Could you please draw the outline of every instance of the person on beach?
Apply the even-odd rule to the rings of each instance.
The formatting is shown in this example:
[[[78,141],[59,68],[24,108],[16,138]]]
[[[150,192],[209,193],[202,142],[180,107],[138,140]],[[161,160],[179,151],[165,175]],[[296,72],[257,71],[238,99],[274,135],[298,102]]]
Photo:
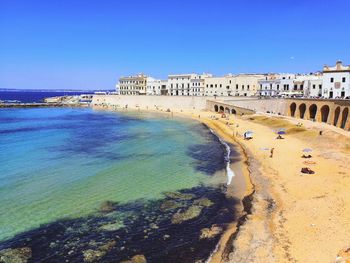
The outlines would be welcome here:
[[[270,153],[270,158],[273,158],[274,150],[274,148],[271,148]]]

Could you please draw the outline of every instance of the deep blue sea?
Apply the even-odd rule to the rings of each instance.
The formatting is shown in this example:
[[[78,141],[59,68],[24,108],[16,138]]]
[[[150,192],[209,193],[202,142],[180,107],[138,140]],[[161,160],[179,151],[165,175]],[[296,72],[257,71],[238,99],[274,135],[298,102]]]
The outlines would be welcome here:
[[[9,102],[15,101],[25,103],[39,102],[43,102],[43,99],[49,97],[61,96],[68,95],[68,96],[84,94],[93,93],[92,91],[37,91],[15,90],[0,90],[0,101],[11,101]]]
[[[209,238],[205,234],[214,224],[224,230],[227,224],[235,220],[234,201],[225,194],[226,177],[225,146],[202,124],[184,119],[174,119],[160,115],[135,112],[111,112],[72,108],[37,108],[17,109],[0,109],[0,250],[12,255],[26,252],[29,262],[120,262],[141,254],[149,262],[186,262],[205,261],[215,247],[220,237],[220,233]],[[18,247],[24,250],[10,250]]]

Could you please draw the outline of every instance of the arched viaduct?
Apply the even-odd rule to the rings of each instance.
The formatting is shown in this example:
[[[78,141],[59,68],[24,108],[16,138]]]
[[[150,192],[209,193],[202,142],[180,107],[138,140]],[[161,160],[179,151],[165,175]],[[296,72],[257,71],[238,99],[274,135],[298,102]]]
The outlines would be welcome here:
[[[279,99],[263,100],[259,99],[242,101],[235,101],[231,99],[230,101],[207,100],[207,109],[216,112],[223,112],[227,114],[236,114],[240,115],[247,114],[252,114],[256,111],[259,112],[275,113],[281,115],[290,116],[296,118],[315,121],[322,122],[350,131],[350,100],[344,100],[298,99]],[[256,110],[247,109],[252,107]]]
[[[255,113],[253,110],[247,109],[246,108],[233,105],[230,103],[226,103],[222,101],[215,101],[207,100],[207,109],[217,112],[221,113],[239,115],[244,115],[253,114]]]
[[[286,99],[287,105],[286,115],[297,118],[311,120],[319,122],[323,122],[346,130],[350,130],[350,101],[346,100],[323,100],[301,99]]]

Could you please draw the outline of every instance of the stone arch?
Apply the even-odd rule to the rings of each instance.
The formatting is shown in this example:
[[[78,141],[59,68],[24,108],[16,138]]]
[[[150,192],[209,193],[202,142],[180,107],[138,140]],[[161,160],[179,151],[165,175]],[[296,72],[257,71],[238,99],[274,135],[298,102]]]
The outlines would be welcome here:
[[[230,110],[227,106],[225,109],[225,113],[230,114]]]
[[[336,126],[337,126],[340,114],[340,107],[338,106],[335,111],[334,114],[334,118],[333,125]]]
[[[320,110],[321,112],[321,121],[327,123],[330,110],[329,106],[327,105],[323,105],[325,106],[322,106]]]
[[[348,108],[344,108],[342,114],[341,126],[339,127],[344,128],[345,128],[346,123],[348,118],[349,113],[349,109]]]
[[[219,109],[218,105],[214,105],[214,109],[216,113],[217,111],[218,113]]]
[[[309,115],[310,119],[316,119],[317,111],[317,106],[316,104],[312,104],[309,108]]]
[[[294,102],[290,104],[290,116],[295,117],[296,107],[296,103]]]
[[[231,113],[233,114],[237,114],[236,110],[235,109],[231,109]]]
[[[307,104],[303,103],[299,105],[299,117],[302,119],[304,119],[306,110],[306,105]]]
[[[219,107],[219,112],[224,112],[224,107],[222,106]]]

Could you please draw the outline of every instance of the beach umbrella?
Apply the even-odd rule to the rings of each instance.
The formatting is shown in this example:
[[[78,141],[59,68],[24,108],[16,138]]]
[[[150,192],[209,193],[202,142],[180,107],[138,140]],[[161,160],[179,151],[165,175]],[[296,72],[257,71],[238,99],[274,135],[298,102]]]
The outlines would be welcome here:
[[[281,130],[280,131],[279,130],[277,134],[282,135],[286,134],[286,132]]]
[[[303,149],[303,152],[312,152],[312,149],[310,148],[307,148]]]
[[[252,137],[253,136],[253,132],[251,131],[247,131],[243,134],[245,134],[245,137]]]

